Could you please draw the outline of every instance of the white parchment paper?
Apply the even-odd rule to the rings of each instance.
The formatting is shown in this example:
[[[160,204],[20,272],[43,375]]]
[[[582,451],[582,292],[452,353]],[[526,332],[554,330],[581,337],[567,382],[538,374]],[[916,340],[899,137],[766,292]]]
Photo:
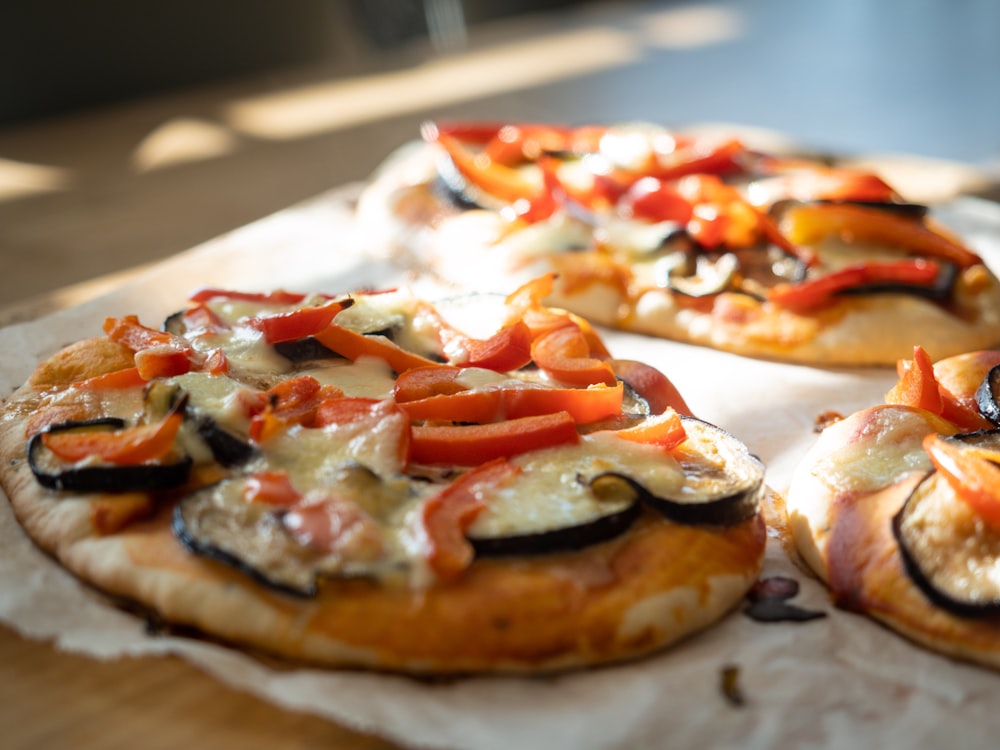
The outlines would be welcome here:
[[[144,621],[114,608],[39,552],[24,535],[6,503],[0,503],[0,618],[26,637],[50,639],[60,648],[101,658],[176,653],[229,684],[289,708],[311,712],[411,746],[473,750],[577,748],[719,748],[994,747],[1000,732],[1000,675],[925,652],[865,618],[832,609],[823,588],[791,563],[778,540],[771,539],[764,575],[790,575],[802,583],[796,604],[826,611],[827,617],[806,623],[759,624],[736,611],[717,626],[652,658],[629,664],[543,678],[474,678],[431,684],[397,676],[309,669],[277,670],[231,649],[179,637],[147,634]],[[133,312],[152,325],[176,309],[191,289],[208,284],[233,288],[344,291],[362,286],[392,286],[406,279],[383,262],[358,255],[343,194],[332,193],[252,225],[158,265],[99,299],[36,321],[0,330],[0,395],[5,396],[25,379],[39,359],[72,340],[99,332],[103,317]],[[628,334],[605,332],[615,356],[647,360],[669,374],[696,414],[733,432],[767,463],[769,486],[783,491],[797,461],[811,444],[814,416],[829,408],[844,413],[879,401],[896,379],[891,370],[821,369],[759,361]],[[1000,206],[961,199],[939,210],[939,215],[1000,269]],[[722,671],[736,666],[745,703],[736,706],[722,694]]]

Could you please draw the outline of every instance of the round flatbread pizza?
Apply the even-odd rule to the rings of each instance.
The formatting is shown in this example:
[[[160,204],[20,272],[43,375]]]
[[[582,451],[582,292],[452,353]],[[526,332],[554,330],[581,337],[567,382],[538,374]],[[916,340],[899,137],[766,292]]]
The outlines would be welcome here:
[[[739,604],[760,573],[764,551],[764,466],[736,437],[695,417],[666,376],[646,364],[612,358],[595,330],[582,318],[540,303],[553,281],[543,277],[505,297],[490,295],[432,301],[406,289],[328,295],[201,289],[161,326],[149,327],[132,315],[107,318],[101,334],[70,345],[39,363],[31,378],[6,401],[0,423],[1,480],[20,524],[38,545],[87,584],[148,611],[157,621],[250,650],[311,664],[430,674],[540,672],[609,663],[650,653],[713,624]]]
[[[422,140],[399,149],[372,177],[358,199],[358,216],[377,254],[390,247],[398,262],[468,288],[509,288],[539,274],[554,272],[559,278],[549,302],[577,312],[596,323],[750,356],[810,364],[891,366],[920,343],[935,359],[1000,344],[1000,282],[977,254],[935,220],[927,206],[908,203],[879,175],[816,158],[762,152],[736,137],[678,132],[650,124],[569,127],[531,124],[459,123],[426,125]]]
[[[870,616],[916,642],[941,653],[996,668],[1000,667],[1000,431],[1000,351],[990,350],[957,355],[934,363],[919,346],[911,359],[901,361],[899,383],[886,395],[886,402],[839,419],[825,428],[792,477],[787,497],[790,530],[803,559],[826,582],[837,605]]]

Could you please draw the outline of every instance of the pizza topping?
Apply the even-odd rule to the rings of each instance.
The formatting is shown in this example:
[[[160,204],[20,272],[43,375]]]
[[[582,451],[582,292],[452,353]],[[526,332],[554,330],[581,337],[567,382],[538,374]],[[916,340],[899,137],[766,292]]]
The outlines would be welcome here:
[[[123,420],[116,418],[104,418],[51,425],[31,438],[27,447],[28,462],[37,481],[44,487],[62,491],[119,493],[133,491],[152,491],[180,486],[186,482],[193,463],[189,456],[172,452],[172,437],[165,450],[161,450],[165,437],[178,429],[180,417],[178,413],[158,425],[150,425],[150,429],[128,428]],[[96,446],[93,456],[81,450],[81,446]]]
[[[32,444],[30,460],[42,485],[59,489],[115,491],[185,487],[173,515],[176,535],[192,552],[225,562],[280,590],[311,596],[326,576],[400,577],[411,585],[457,577],[477,555],[529,554],[574,549],[613,538],[630,527],[649,505],[679,523],[735,524],[756,513],[764,475],[758,462],[721,430],[679,416],[690,411],[669,380],[647,364],[611,358],[595,328],[583,319],[541,303],[554,286],[553,274],[526,283],[510,296],[434,305],[397,290],[341,296],[201,291],[157,332],[132,317],[108,320],[107,334],[134,351],[136,366],[84,381],[50,398],[50,408],[73,406],[72,415],[120,415],[121,420],[47,428]],[[162,360],[155,374],[145,365]]]
[[[982,262],[978,256],[950,237],[931,228],[928,224],[883,208],[850,203],[815,203],[798,205],[786,211],[781,226],[792,243],[815,245],[830,236],[847,236],[851,241],[874,242],[893,247],[904,248],[912,254],[951,262],[963,269]]]
[[[677,522],[728,525],[742,522],[756,513],[764,490],[764,465],[742,443],[721,429],[694,418],[682,418],[685,438],[668,453],[679,468],[675,472],[655,471],[605,471],[592,479],[599,484],[614,482],[624,483],[635,491],[641,500],[670,519]],[[654,443],[651,447],[663,451],[667,449]]]
[[[925,445],[936,468],[913,491],[893,520],[893,529],[908,573],[920,589],[936,604],[958,615],[979,617],[1000,615],[1000,497],[997,490],[1000,468],[993,462],[1000,459],[1000,432],[994,430],[944,439],[935,435],[928,436]]]
[[[1000,365],[996,365],[990,369],[976,391],[976,400],[980,413],[994,424],[1000,424],[1000,387]]]
[[[410,460],[418,464],[440,464],[469,467],[500,457],[510,457],[552,446],[577,443],[579,437],[575,421],[567,412],[561,411],[555,413],[473,425],[413,425]]]

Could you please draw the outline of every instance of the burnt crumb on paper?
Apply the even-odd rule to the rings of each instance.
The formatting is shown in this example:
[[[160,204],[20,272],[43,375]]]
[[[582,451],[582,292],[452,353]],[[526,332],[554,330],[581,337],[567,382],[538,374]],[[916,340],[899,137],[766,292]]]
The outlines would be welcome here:
[[[741,707],[746,705],[746,699],[740,684],[741,671],[739,666],[735,665],[726,665],[721,669],[720,676],[720,685],[722,694],[730,705],[737,707]]]
[[[743,610],[745,615],[758,622],[804,622],[825,617],[827,613],[817,610],[810,610],[788,602],[799,593],[799,585],[796,580],[782,576],[774,576],[757,581],[748,594],[749,605]]]

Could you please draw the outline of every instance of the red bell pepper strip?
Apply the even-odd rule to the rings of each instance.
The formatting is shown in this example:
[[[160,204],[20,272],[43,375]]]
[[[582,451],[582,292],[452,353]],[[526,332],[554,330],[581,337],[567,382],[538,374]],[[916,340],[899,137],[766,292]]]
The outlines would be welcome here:
[[[518,387],[471,390],[448,395],[436,395],[399,404],[413,420],[433,420],[482,423],[562,412],[568,413],[575,422],[584,424],[620,414],[624,387],[619,383],[612,387],[598,386],[587,388],[552,388]]]
[[[863,285],[890,283],[899,283],[913,285],[931,285],[938,276],[939,267],[936,262],[923,259],[904,259],[896,261],[870,261],[847,266],[827,274],[797,283],[784,283],[776,285],[768,292],[768,300],[783,307],[798,310],[807,310],[822,306],[837,294]]]
[[[353,301],[349,300],[329,302],[325,305],[305,307],[289,311],[254,317],[247,321],[250,327],[262,332],[266,341],[271,344],[302,339],[313,335],[328,326],[337,314],[351,305]]]
[[[634,426],[615,431],[614,435],[621,439],[657,446],[668,451],[674,448],[686,439],[686,432],[679,414],[671,408],[663,413],[646,419]]]
[[[120,465],[135,465],[159,459],[168,453],[173,447],[175,438],[183,420],[181,411],[173,411],[160,422],[112,431],[100,430],[78,430],[43,433],[42,440],[45,446],[61,459],[74,463],[89,458],[95,458],[105,462]]]
[[[426,560],[431,570],[442,580],[452,580],[469,566],[473,560],[474,552],[464,533],[487,505],[486,495],[518,474],[520,468],[500,458],[478,466],[462,475],[448,486],[425,501],[420,512],[420,526],[426,547]]]
[[[229,360],[223,349],[217,348],[210,353],[205,360],[203,367],[205,371],[212,375],[222,375],[229,372],[230,365]]]
[[[187,297],[192,302],[205,302],[215,299],[222,299],[280,305],[292,305],[301,303],[306,298],[306,294],[289,292],[282,290],[278,290],[267,292],[247,292],[207,287],[196,290]]]
[[[366,335],[332,323],[314,335],[315,339],[336,353],[353,361],[364,356],[370,356],[382,359],[397,373],[403,373],[410,369],[438,364],[431,360],[403,349],[383,336]]]
[[[218,332],[230,328],[208,305],[203,302],[198,302],[183,312],[182,316],[186,330],[191,331]]]
[[[947,441],[938,434],[930,434],[924,438],[923,446],[933,464],[959,497],[994,531],[1000,533],[1000,466],[978,454],[974,449],[966,449]]]
[[[673,185],[655,177],[644,177],[631,185],[618,204],[618,213],[625,219],[638,219],[653,222],[671,221],[685,226],[692,217],[693,211],[691,203],[680,194]]]
[[[255,502],[282,507],[290,507],[301,501],[303,496],[292,484],[287,472],[275,470],[266,470],[253,473],[248,476],[245,483],[244,496],[248,502]]]
[[[702,174],[720,175],[736,172],[741,169],[738,159],[746,150],[744,144],[735,138],[706,147],[705,143],[693,142],[655,160],[643,171],[645,176],[651,176],[664,181],[678,179],[689,175]]]
[[[770,205],[785,198],[801,201],[848,201],[889,203],[897,197],[893,188],[880,177],[870,172],[847,168],[835,168],[819,169],[814,165],[807,164],[796,169],[794,163],[786,173],[752,182],[748,190],[757,205]],[[775,164],[780,170],[782,164]]]
[[[790,241],[797,244],[814,245],[831,235],[840,234],[849,236],[855,240],[876,242],[906,249],[912,253],[953,262],[963,269],[983,262],[981,258],[957,241],[930,228],[926,223],[879,208],[846,203],[829,203],[796,206],[786,211],[782,225]]]
[[[413,425],[412,429],[411,462],[421,464],[436,464],[472,466],[500,457],[506,458],[557,445],[575,444],[579,439],[574,420],[567,412],[555,413],[478,425],[446,426]]]
[[[569,324],[545,333],[534,340],[531,349],[532,358],[537,365],[556,380],[577,386],[586,386],[597,384],[614,385],[617,380],[609,362],[592,356],[590,343],[582,330],[576,324]]]
[[[504,327],[488,339],[468,339],[464,341],[463,347],[467,355],[462,364],[468,367],[478,367],[503,372],[517,370],[531,362],[531,331],[522,320],[518,320]]]
[[[444,122],[426,121],[421,124],[420,131],[422,138],[427,142],[435,142],[441,135],[450,136],[464,142],[480,145],[485,145],[498,136],[505,124],[500,122]]]
[[[327,553],[337,553],[341,558],[355,560],[375,560],[384,550],[383,532],[373,518],[362,509],[354,499],[337,493],[335,488],[330,488],[323,499],[297,505],[282,516],[282,524],[299,542]]]
[[[688,416],[694,415],[677,388],[660,370],[640,361],[617,359],[612,359],[610,364],[614,373],[648,403],[652,414],[661,414],[669,408]]]

